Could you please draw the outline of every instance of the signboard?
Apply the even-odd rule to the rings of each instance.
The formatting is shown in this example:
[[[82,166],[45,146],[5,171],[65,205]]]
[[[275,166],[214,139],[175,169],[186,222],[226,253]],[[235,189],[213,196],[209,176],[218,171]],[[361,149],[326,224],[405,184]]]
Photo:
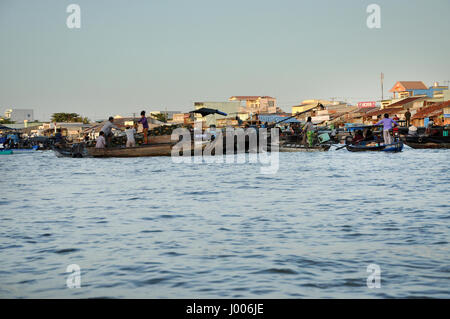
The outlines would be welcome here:
[[[376,107],[376,102],[372,101],[373,102],[359,102],[358,104],[358,108],[372,108]]]

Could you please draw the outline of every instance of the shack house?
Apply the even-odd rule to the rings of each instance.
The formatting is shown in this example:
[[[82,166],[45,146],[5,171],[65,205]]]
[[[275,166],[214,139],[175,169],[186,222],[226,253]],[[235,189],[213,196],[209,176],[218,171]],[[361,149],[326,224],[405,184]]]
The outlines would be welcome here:
[[[445,119],[445,110],[450,108],[450,100],[445,102],[433,104],[418,110],[416,114],[411,117],[411,122],[414,126],[419,127],[424,126],[425,122],[425,119],[432,119],[436,124],[441,126],[446,124]]]
[[[81,122],[77,123],[67,123],[62,122],[58,123],[45,123],[41,126],[44,136],[50,136],[54,134],[57,129],[61,129],[61,134],[66,137],[73,139],[77,139],[81,137],[85,129],[91,127],[91,124],[85,124]]]
[[[445,107],[444,110],[444,125],[450,125],[450,107]]]
[[[418,96],[414,97],[409,97],[396,102],[389,105],[388,108],[392,108],[401,107],[406,110],[409,108],[411,110],[420,108],[426,105],[428,97],[424,96]]]

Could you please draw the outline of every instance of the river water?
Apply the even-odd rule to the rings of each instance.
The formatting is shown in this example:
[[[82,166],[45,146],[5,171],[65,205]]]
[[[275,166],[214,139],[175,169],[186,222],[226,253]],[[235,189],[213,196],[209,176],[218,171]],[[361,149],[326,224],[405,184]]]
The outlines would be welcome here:
[[[339,298],[450,297],[450,221],[449,186],[450,152],[446,150],[413,150],[407,147],[400,154],[352,153],[342,150],[323,153],[279,153],[279,170],[274,174],[261,174],[259,163],[229,164],[175,164],[168,158],[91,159],[58,158],[51,152],[0,156],[1,179],[0,208],[0,298],[79,298],[102,297],[133,298]],[[66,279],[74,280],[66,268],[74,263],[80,267],[81,288],[68,289]],[[379,288],[368,288],[367,279],[372,273],[366,270],[371,263],[380,268],[379,278],[368,281],[380,283]]]

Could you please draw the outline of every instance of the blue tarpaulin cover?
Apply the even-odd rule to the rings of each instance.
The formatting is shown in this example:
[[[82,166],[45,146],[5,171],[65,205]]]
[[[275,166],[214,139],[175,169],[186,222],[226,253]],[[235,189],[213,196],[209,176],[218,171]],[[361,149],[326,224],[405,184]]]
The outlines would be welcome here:
[[[287,118],[286,117],[274,115],[260,115],[259,114],[258,119],[262,122],[274,123],[282,121]],[[291,118],[287,120],[281,123],[301,123],[295,118]]]

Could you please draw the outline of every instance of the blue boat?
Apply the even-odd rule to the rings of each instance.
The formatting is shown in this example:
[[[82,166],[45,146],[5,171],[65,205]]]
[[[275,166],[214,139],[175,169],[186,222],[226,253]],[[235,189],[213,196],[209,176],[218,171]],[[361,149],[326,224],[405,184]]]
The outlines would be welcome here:
[[[32,152],[37,151],[39,147],[37,145],[33,146],[34,147],[27,149],[29,148],[25,149],[21,148],[17,149],[11,149],[13,152],[13,154],[29,153]]]
[[[354,145],[350,144],[346,145],[347,150],[351,152],[375,151],[392,152],[400,152],[403,150],[403,146],[404,146],[402,141],[397,141],[391,144],[384,144],[372,142],[366,142],[364,141]]]
[[[0,150],[0,155],[9,155],[13,154],[12,150],[2,150],[4,149]]]

